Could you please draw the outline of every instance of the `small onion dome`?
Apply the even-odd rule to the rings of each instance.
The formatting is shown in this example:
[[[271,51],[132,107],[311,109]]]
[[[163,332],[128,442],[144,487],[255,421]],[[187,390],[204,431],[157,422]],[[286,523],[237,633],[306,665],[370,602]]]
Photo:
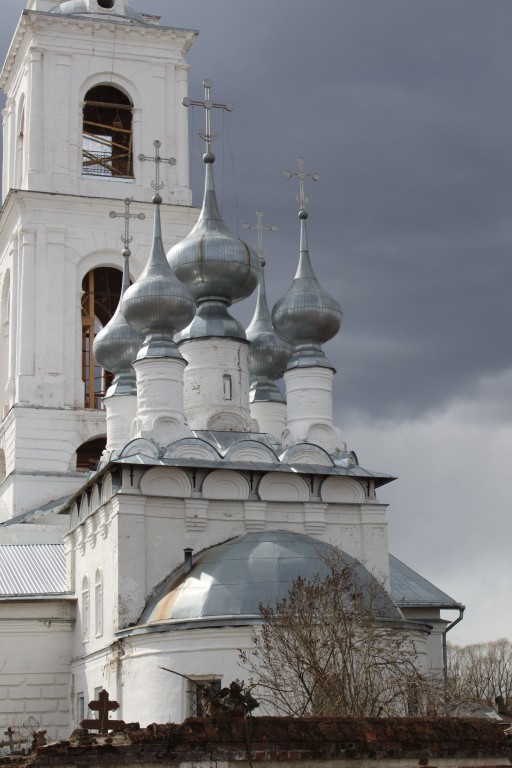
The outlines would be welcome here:
[[[135,371],[132,364],[143,342],[143,337],[142,333],[129,325],[124,316],[122,309],[122,299],[130,284],[129,275],[129,260],[130,252],[127,248],[122,252],[125,259],[123,271],[123,279],[120,299],[116,311],[108,323],[97,335],[94,340],[93,347],[94,356],[98,364],[103,368],[116,374],[114,380],[106,395],[119,395],[136,394],[136,382]]]
[[[277,331],[287,340],[294,344],[294,351],[288,363],[288,368],[317,366],[331,367],[320,345],[334,337],[341,327],[342,311],[338,302],[323,289],[315,276],[310,260],[307,242],[306,222],[308,215],[305,210],[300,210],[299,215],[301,229],[299,265],[293,282],[289,290],[275,305],[272,312],[272,321]]]
[[[257,254],[244,242],[230,232],[221,216],[216,197],[213,172],[214,154],[208,151],[203,158],[206,166],[204,199],[199,219],[190,234],[169,250],[167,257],[170,265],[179,279],[188,286],[198,304],[196,317],[180,336],[180,340],[209,336],[245,338],[243,327],[229,315],[228,309],[231,304],[249,296],[256,288],[260,272],[260,263]]]
[[[128,322],[144,335],[144,340],[136,359],[150,357],[182,357],[173,339],[173,335],[187,325],[195,314],[195,303],[188,288],[180,282],[170,267],[166,259],[161,233],[160,212],[161,197],[157,194],[153,197],[154,209],[154,232],[152,249],[147,265],[140,277],[126,292],[122,301],[122,310]]]
[[[284,402],[283,396],[276,384],[276,380],[282,376],[292,351],[291,345],[280,336],[273,327],[266,296],[264,272],[265,261],[261,260],[262,271],[258,287],[257,301],[254,315],[250,324],[246,330],[246,336],[250,343],[250,348],[248,358],[248,366],[251,382],[250,401],[271,401]]]

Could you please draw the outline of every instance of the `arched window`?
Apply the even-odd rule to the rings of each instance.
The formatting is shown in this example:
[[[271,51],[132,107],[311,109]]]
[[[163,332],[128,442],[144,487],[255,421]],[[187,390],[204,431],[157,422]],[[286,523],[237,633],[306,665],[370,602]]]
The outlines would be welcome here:
[[[96,637],[100,637],[103,633],[103,583],[101,570],[98,568],[95,575],[95,631]]]
[[[99,85],[90,89],[85,96],[83,114],[83,174],[98,177],[133,178],[132,117],[132,104],[129,98],[120,90],[110,85]]]
[[[99,267],[92,270],[85,275],[82,285],[82,377],[85,387],[85,396],[84,403],[86,408],[95,409],[102,408],[102,398],[112,381],[113,375],[100,367],[95,361],[93,353],[93,342],[96,335],[110,319],[116,310],[120,295],[122,280],[122,274],[119,270],[109,267]]]
[[[86,472],[94,471],[96,468],[106,445],[106,437],[100,437],[88,441],[79,446],[76,452],[76,470]]]
[[[89,584],[88,578],[84,575],[82,582],[81,607],[82,636],[84,641],[88,640],[89,635],[90,613],[90,607]]]

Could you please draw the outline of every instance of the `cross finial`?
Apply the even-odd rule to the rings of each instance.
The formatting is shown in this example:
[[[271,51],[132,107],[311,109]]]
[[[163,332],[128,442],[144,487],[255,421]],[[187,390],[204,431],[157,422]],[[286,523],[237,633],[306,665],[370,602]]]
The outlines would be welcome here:
[[[125,222],[125,228],[124,235],[121,235],[121,239],[125,247],[123,254],[132,255],[128,246],[132,242],[133,238],[130,234],[129,227],[131,217],[141,220],[145,219],[145,213],[140,213],[136,214],[129,211],[132,198],[125,198],[124,201],[125,207],[125,211],[123,212],[110,211],[109,215],[111,219],[119,217],[124,218]]]
[[[155,171],[155,181],[150,184],[155,191],[157,196],[159,197],[159,191],[164,187],[164,183],[160,181],[160,163],[164,162],[172,166],[176,165],[176,159],[172,157],[170,158],[164,158],[160,156],[160,151],[161,143],[158,139],[153,142],[153,146],[155,147],[155,156],[151,157],[144,154],[139,154],[138,159],[142,162],[149,161],[155,163],[156,170]]]
[[[263,224],[263,211],[256,211],[257,221],[257,225],[244,223],[243,228],[247,230],[256,229],[258,233],[258,254],[261,262],[265,266],[264,256],[265,250],[263,244],[263,232],[268,231],[273,232],[277,231],[277,226],[273,225],[266,227]]]
[[[121,730],[126,724],[122,721],[109,720],[109,712],[116,711],[119,707],[118,702],[110,700],[108,692],[103,689],[98,696],[98,700],[89,701],[89,709],[98,712],[98,719],[84,720],[80,723],[82,728],[93,730],[98,730],[101,735],[106,735],[109,730]]]
[[[298,161],[299,168],[298,172],[283,171],[283,176],[287,178],[299,178],[299,195],[297,199],[300,205],[300,210],[305,211],[308,200],[305,194],[304,182],[306,178],[311,179],[318,182],[320,178],[319,174],[307,174],[304,170],[304,158],[299,156]]]
[[[205,89],[205,97],[203,101],[199,100],[193,100],[188,97],[184,97],[182,102],[185,107],[196,106],[204,106],[206,119],[205,124],[205,132],[199,131],[199,135],[206,143],[206,150],[207,154],[211,154],[211,144],[218,134],[211,133],[211,109],[222,109],[230,112],[234,110],[234,105],[230,102],[225,103],[213,102],[211,99],[212,80],[206,79],[202,81]]]

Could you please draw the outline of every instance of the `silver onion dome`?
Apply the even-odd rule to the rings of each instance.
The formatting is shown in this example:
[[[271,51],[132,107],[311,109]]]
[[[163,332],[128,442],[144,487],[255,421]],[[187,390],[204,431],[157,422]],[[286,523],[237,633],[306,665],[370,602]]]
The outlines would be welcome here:
[[[297,271],[290,289],[275,305],[272,312],[272,320],[276,329],[283,337],[294,345],[294,350],[288,363],[288,368],[316,366],[332,367],[320,346],[335,336],[341,327],[342,311],[337,301],[320,286],[312,267],[308,251],[306,221],[309,215],[303,208],[299,212],[300,226],[300,257]]]
[[[250,402],[267,401],[284,402],[284,398],[278,387],[276,382],[282,375],[292,351],[292,346],[278,334],[273,326],[266,295],[264,271],[265,261],[261,259],[262,270],[258,288],[257,301],[254,315],[250,324],[246,330],[246,336],[250,343],[248,359],[248,366],[251,384],[250,391]]]
[[[139,279],[124,294],[122,302],[122,310],[128,322],[144,335],[144,340],[136,359],[148,357],[182,357],[173,339],[173,335],[187,325],[195,314],[195,303],[188,288],[179,281],[167,262],[161,234],[160,209],[161,199],[159,194],[153,196],[154,210],[154,231],[152,248],[148,262]]]
[[[167,256],[168,262],[178,278],[189,288],[198,305],[196,316],[192,322],[180,335],[180,340],[209,336],[219,336],[245,338],[244,327],[230,316],[228,309],[231,304],[249,296],[256,288],[260,272],[260,263],[257,254],[247,244],[230,232],[220,213],[216,197],[213,172],[214,155],[210,150],[203,157],[206,166],[204,200],[198,221],[188,236],[170,249]]]
[[[141,332],[128,324],[122,310],[122,299],[130,285],[129,272],[129,264],[130,250],[126,247],[123,251],[124,258],[123,277],[120,299],[116,310],[111,319],[97,335],[94,340],[93,345],[94,356],[99,365],[103,368],[114,373],[115,377],[106,394],[107,396],[136,394],[136,380],[135,371],[132,365],[143,342],[143,336]]]

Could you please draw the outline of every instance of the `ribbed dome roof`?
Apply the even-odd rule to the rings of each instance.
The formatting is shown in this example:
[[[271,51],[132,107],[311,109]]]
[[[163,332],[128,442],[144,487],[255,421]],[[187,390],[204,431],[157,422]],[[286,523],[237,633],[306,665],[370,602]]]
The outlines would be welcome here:
[[[330,364],[320,346],[335,336],[341,327],[342,313],[340,305],[320,284],[312,268],[308,250],[306,222],[308,215],[305,210],[300,210],[299,215],[301,231],[300,240],[300,255],[298,268],[290,289],[275,305],[272,312],[272,321],[278,332],[286,339],[296,346],[288,364],[288,368],[314,365],[328,367]]]
[[[123,279],[120,299],[115,313],[107,324],[97,335],[94,340],[93,347],[95,359],[103,368],[116,374],[114,380],[106,395],[121,394],[136,394],[136,380],[135,371],[132,365],[143,342],[143,336],[141,332],[128,324],[122,311],[122,299],[130,284],[128,267],[130,251],[126,249],[122,252],[125,259],[123,271]]]
[[[360,584],[376,587],[380,596],[375,607],[383,618],[402,619],[402,614],[390,597],[365,567],[331,545],[300,533],[285,531],[253,532],[214,547],[199,554],[190,572],[181,571],[171,576],[156,592],[148,602],[138,624],[197,622],[204,625],[221,622],[225,624],[245,622],[252,623],[260,620],[259,603],[270,604],[286,596],[296,577],[310,578],[317,574],[328,576],[329,569],[322,557],[336,551],[347,565],[354,563]]]
[[[260,263],[257,254],[242,240],[230,232],[220,213],[216,197],[213,173],[214,155],[210,152],[203,155],[206,166],[204,199],[199,219],[190,234],[170,249],[167,256],[169,264],[179,279],[188,286],[199,306],[196,318],[180,335],[180,340],[208,336],[226,336],[245,337],[242,326],[230,316],[227,310],[230,305],[249,296],[256,288],[260,272]],[[202,307],[205,302],[208,308]]]
[[[158,194],[153,198],[154,206],[154,233],[152,249],[147,265],[140,277],[126,292],[122,300],[122,310],[129,324],[144,334],[144,342],[138,354],[138,359],[150,356],[155,357],[181,357],[176,345],[173,340],[173,335],[189,323],[195,313],[195,303],[187,287],[179,281],[167,262],[161,236],[160,209],[161,198]]]
[[[282,375],[292,351],[291,345],[282,338],[273,327],[266,296],[264,271],[265,261],[261,260],[262,270],[258,288],[257,301],[254,315],[250,324],[246,330],[246,336],[250,343],[250,348],[248,358],[248,366],[251,383],[251,402],[258,401],[272,401],[283,402],[284,398],[275,383]]]
[[[58,15],[84,15],[91,16],[95,18],[105,18],[103,17],[126,19],[141,23],[145,23],[143,16],[129,6],[128,0],[124,0],[116,2],[112,0],[76,0],[67,0],[52,9],[51,13]]]

